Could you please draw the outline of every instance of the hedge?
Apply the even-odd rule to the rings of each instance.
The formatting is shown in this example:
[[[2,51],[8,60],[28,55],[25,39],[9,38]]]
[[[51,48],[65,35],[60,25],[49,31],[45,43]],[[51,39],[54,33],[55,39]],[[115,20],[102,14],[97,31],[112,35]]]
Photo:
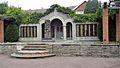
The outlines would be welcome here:
[[[14,42],[18,41],[19,35],[19,30],[18,26],[13,24],[9,24],[5,30],[5,41],[8,42]]]

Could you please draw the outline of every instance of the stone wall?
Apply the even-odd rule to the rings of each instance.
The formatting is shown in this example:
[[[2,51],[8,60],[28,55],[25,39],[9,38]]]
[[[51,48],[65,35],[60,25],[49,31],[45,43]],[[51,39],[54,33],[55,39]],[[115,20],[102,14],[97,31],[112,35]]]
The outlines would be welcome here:
[[[99,57],[120,57],[120,45],[118,44],[108,44],[110,45],[103,44],[89,45],[72,44],[50,44],[49,46],[48,44],[47,50],[48,48],[49,52],[55,54],[57,56],[84,56]],[[0,44],[0,54],[10,55],[11,53],[15,53],[17,51],[22,49],[26,44]]]
[[[20,45],[22,44],[1,44],[0,42],[0,54],[10,55],[11,53],[15,53],[16,51],[21,50],[21,48],[25,47],[24,46],[24,44]]]
[[[56,44],[54,45],[50,45],[49,48],[50,52],[53,53],[58,56],[85,56],[100,57],[119,57],[120,55],[120,46],[117,44],[103,45],[99,44],[95,45],[86,45],[72,44]]]

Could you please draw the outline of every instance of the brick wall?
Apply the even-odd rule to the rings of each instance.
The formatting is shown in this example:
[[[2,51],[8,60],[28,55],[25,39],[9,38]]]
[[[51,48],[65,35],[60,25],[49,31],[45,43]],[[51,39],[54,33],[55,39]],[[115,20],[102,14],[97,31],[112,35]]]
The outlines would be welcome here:
[[[116,14],[116,41],[120,41],[120,10],[119,8],[119,13]]]
[[[4,42],[4,24],[2,20],[0,20],[0,42]]]
[[[80,11],[84,11],[87,3],[85,2],[79,6],[75,9],[76,12]]]
[[[108,16],[108,8],[106,7],[104,7],[102,11],[102,15],[103,21],[102,19],[103,32],[103,43],[109,43],[109,29]]]

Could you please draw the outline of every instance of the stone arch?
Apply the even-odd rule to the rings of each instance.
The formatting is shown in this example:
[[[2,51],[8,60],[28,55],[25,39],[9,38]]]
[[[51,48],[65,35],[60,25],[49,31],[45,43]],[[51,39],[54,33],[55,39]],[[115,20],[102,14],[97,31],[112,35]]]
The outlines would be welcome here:
[[[66,30],[67,38],[71,39],[72,37],[72,23],[71,22],[67,22],[66,25]]]
[[[51,23],[51,34],[52,38],[61,39],[63,38],[63,23],[60,19],[56,18],[52,20]]]

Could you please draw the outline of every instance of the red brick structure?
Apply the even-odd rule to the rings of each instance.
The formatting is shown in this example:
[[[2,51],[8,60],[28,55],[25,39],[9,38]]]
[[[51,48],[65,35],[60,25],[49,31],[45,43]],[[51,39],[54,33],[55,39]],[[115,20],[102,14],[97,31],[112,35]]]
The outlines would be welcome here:
[[[73,9],[75,12],[79,12],[84,14],[84,12],[87,2],[85,0],[83,3],[77,6]]]
[[[116,15],[116,41],[120,41],[120,8],[119,11]]]
[[[102,22],[103,34],[103,43],[107,44],[108,42],[109,44],[109,29],[108,16],[108,10],[107,3],[104,3],[104,6],[102,10],[102,15],[103,21]]]
[[[0,42],[4,42],[4,24],[2,20],[0,20]]]

